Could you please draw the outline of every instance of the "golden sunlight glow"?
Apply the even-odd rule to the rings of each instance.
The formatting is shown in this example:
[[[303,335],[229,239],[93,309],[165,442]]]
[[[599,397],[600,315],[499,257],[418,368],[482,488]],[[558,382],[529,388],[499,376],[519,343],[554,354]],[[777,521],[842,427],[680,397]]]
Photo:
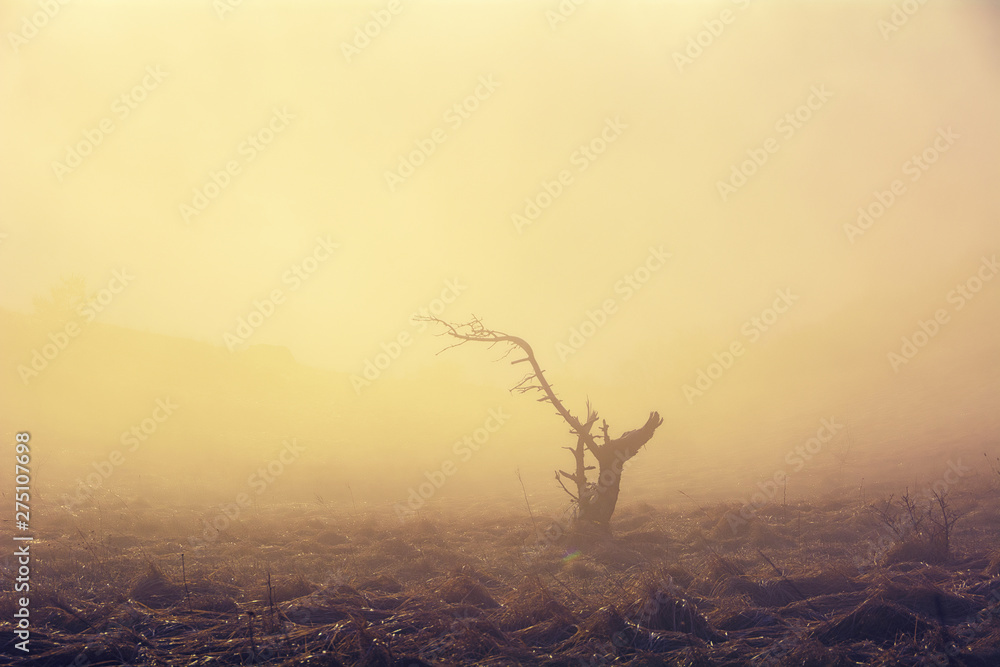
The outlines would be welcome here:
[[[426,481],[448,476],[438,501],[484,493],[519,500],[518,468],[530,493],[561,502],[563,493],[551,479],[574,440],[548,404],[508,391],[524,374],[499,348],[469,344],[437,354],[452,342],[420,313],[460,323],[473,318],[530,342],[558,395],[581,417],[588,398],[616,434],[638,427],[656,409],[665,423],[631,466],[630,494],[678,502],[677,490],[697,488],[732,497],[785,466],[796,494],[821,477],[832,484],[890,475],[905,481],[919,474],[904,453],[980,452],[997,439],[998,211],[996,204],[1000,106],[996,6],[980,2],[927,3],[901,26],[885,27],[891,3],[609,2],[502,2],[348,3],[232,1],[38,3],[25,0],[2,5],[0,218],[3,438],[28,429],[37,445],[39,488],[55,497],[103,488],[195,488],[227,497],[260,483],[271,497],[393,506]],[[838,465],[832,445],[812,454],[803,443],[833,435],[854,468]],[[275,459],[288,476],[263,482]],[[39,27],[41,5],[58,7]]]

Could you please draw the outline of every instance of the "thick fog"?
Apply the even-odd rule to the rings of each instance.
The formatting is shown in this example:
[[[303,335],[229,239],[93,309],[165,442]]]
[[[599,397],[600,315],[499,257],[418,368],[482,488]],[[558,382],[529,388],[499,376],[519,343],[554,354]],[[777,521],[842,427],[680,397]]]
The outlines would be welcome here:
[[[462,503],[474,498],[557,505],[565,500],[552,472],[571,465],[569,427],[537,395],[510,393],[526,370],[501,348],[471,343],[452,349],[444,328],[415,316],[482,323],[529,341],[559,397],[581,418],[588,398],[615,435],[640,426],[654,409],[665,422],[624,473],[623,497],[678,503],[708,497],[741,499],[758,489],[799,497],[825,487],[905,484],[940,476],[953,465],[979,467],[998,450],[1000,239],[996,185],[1000,164],[1000,11],[987,2],[925,3],[909,14],[890,3],[690,2],[337,4],[204,2],[67,4],[33,31],[24,27],[37,3],[5,2],[0,27],[9,36],[0,60],[0,179],[0,305],[4,439],[31,431],[38,493],[73,507],[112,494],[159,494],[182,502],[293,501],[384,506]]]

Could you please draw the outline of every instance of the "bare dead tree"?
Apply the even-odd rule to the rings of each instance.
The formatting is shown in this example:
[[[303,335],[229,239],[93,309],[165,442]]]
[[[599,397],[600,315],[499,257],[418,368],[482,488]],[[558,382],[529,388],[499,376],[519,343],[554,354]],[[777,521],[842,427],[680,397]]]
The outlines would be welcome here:
[[[450,323],[433,316],[416,318],[441,325],[445,329],[440,334],[456,339],[455,343],[444,348],[441,352],[471,342],[484,343],[491,347],[501,344],[505,349],[500,358],[505,358],[517,349],[525,356],[510,361],[512,365],[527,363],[530,369],[510,391],[518,393],[537,392],[541,394],[537,401],[550,403],[559,415],[569,426],[576,439],[575,447],[563,447],[573,453],[575,465],[572,471],[558,470],[555,474],[557,481],[578,506],[577,520],[608,530],[618,500],[624,463],[630,459],[651,439],[662,420],[657,412],[653,411],[643,426],[626,432],[612,439],[607,421],[601,420],[600,435],[591,432],[600,417],[587,400],[586,418],[582,421],[569,411],[555,393],[531,347],[524,339],[496,330],[486,328],[478,317],[461,324]],[[596,480],[588,479],[588,472],[597,468]],[[575,493],[565,486],[564,479],[575,485]],[[596,466],[586,464],[588,454],[596,461]]]
[[[926,549],[926,553],[937,562],[947,562],[951,557],[951,540],[953,536],[955,523],[964,516],[966,512],[956,510],[950,503],[947,489],[926,491],[924,499],[911,495],[907,489],[900,498],[898,504],[891,494],[881,507],[874,503],[868,506],[873,515],[890,529],[901,542],[908,542],[920,545]],[[936,512],[940,512],[939,518]]]
[[[934,488],[929,501],[937,504],[941,516],[940,521],[933,512],[933,506],[928,512],[928,517],[934,528],[931,537],[941,551],[945,560],[951,560],[951,538],[953,534],[955,522],[964,516],[965,512],[956,511],[949,503],[947,489],[940,491]]]

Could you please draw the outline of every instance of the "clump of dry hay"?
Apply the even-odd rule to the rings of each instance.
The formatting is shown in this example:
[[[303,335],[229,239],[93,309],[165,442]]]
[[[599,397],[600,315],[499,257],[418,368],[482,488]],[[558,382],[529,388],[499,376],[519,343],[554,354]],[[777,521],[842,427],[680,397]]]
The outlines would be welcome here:
[[[183,587],[169,581],[161,570],[151,562],[146,572],[135,580],[129,591],[129,597],[149,607],[160,609],[171,607],[181,601],[185,595]]]
[[[996,576],[1000,575],[1000,549],[991,552],[988,563],[983,572],[988,576]]]
[[[981,662],[978,664],[993,665],[1000,664],[1000,624],[995,616],[992,621],[992,627],[986,629],[982,636],[977,637],[969,646],[970,652],[970,659],[968,664],[975,664],[971,658],[978,658]]]
[[[589,616],[580,623],[572,637],[561,643],[557,649],[560,654],[585,658],[584,665],[600,656],[608,663],[614,662],[618,656],[628,655],[634,658],[631,664],[663,664],[663,658],[657,655],[682,650],[704,651],[706,645],[698,636],[685,632],[665,630],[654,630],[643,626],[624,616],[613,606],[605,606]]]
[[[852,609],[861,603],[869,597],[865,591],[858,591],[814,596],[809,598],[790,603],[777,611],[784,618],[797,618],[809,620],[826,620],[847,609]]]
[[[522,643],[504,633],[492,622],[485,618],[460,615],[453,619],[444,632],[438,632],[434,641],[421,652],[422,657],[435,662],[444,661],[450,655],[462,656],[464,660],[481,659],[493,656],[516,653],[524,648]]]
[[[687,633],[712,642],[725,641],[725,636],[712,628],[707,618],[699,610],[694,602],[682,596],[679,588],[670,582],[655,582],[647,580],[640,585],[638,598],[625,609],[626,615],[635,625],[649,630]]]
[[[781,622],[777,617],[761,609],[755,608],[737,609],[717,615],[714,626],[723,631],[736,631],[777,625]]]
[[[467,575],[459,574],[448,578],[440,585],[439,594],[444,601],[454,603],[466,603],[483,609],[496,608],[500,606],[484,586]]]
[[[571,638],[574,634],[576,629],[574,625],[568,625],[556,619],[549,619],[523,629],[514,631],[513,635],[521,642],[532,645],[553,645]]]
[[[300,572],[291,576],[277,575],[274,580],[270,596],[274,603],[287,601],[308,595],[315,591],[317,587],[306,580]]]
[[[994,576],[987,580],[976,583],[967,588],[965,592],[975,595],[979,595],[988,600],[988,604],[995,607],[1000,599],[1000,577]]]
[[[569,575],[579,579],[588,580],[598,576],[599,572],[597,568],[585,559],[579,558],[575,558],[562,568]]]
[[[353,606],[314,599],[307,597],[281,604],[279,608],[283,616],[298,625],[325,625],[352,618],[355,609]]]
[[[519,630],[533,626],[544,621],[553,620],[566,626],[576,625],[576,619],[571,611],[556,599],[537,577],[526,577],[517,588],[516,597],[508,602],[505,608],[500,614],[498,621],[500,627],[505,630]]]
[[[620,653],[634,651],[631,645],[637,632],[612,604],[601,608],[585,617],[575,628],[575,632],[557,647],[558,654],[575,658],[581,664],[605,664],[614,662]]]
[[[348,619],[359,613],[360,608],[367,605],[363,596],[354,588],[344,584],[317,590],[309,595],[278,604],[278,608],[286,618],[299,625],[320,625],[334,623]]]
[[[684,653],[688,664],[697,665],[713,665],[705,656],[709,645],[706,641],[694,634],[669,631],[645,631],[637,634],[633,640],[632,646],[641,651],[648,651],[658,653],[680,652]]]
[[[812,638],[792,635],[751,658],[752,664],[768,665],[775,667],[853,667],[858,664],[835,647],[829,647]]]
[[[585,618],[577,627],[577,631],[573,639],[574,643],[582,641],[596,640],[601,641],[611,641],[617,633],[624,631],[629,624],[614,606],[604,606]]]
[[[719,596],[746,596],[757,606],[769,608],[783,607],[802,598],[791,583],[787,580],[771,580],[757,581],[747,577],[729,577],[717,585],[712,592],[712,597]]]
[[[830,570],[818,572],[814,574],[790,577],[789,579],[794,585],[797,591],[808,597],[854,592],[862,590],[865,585],[840,572]]]
[[[656,560],[667,558],[671,550],[670,544],[674,541],[669,534],[659,529],[651,529],[649,530],[638,530],[618,535],[618,542],[626,546],[648,558]]]
[[[686,587],[705,595],[713,595],[718,585],[733,577],[744,577],[746,573],[746,563],[740,559],[732,558],[727,558],[715,552],[710,552],[700,568],[696,577]]]
[[[878,643],[892,644],[902,637],[913,637],[924,634],[934,626],[901,605],[872,598],[866,601],[837,621],[827,623],[815,632],[814,637],[825,644],[845,644],[868,640]]]
[[[686,588],[690,586],[695,579],[694,575],[683,565],[675,564],[671,564],[661,569],[661,575],[665,577],[669,577],[671,581],[682,588]]]
[[[379,544],[378,549],[381,554],[402,558],[412,558],[420,554],[418,550],[411,544],[396,537],[391,537],[384,540]]]
[[[915,536],[893,544],[883,558],[882,564],[887,566],[907,562],[918,562],[936,564],[949,562],[950,558],[948,544],[939,539],[922,539]]]
[[[191,599],[191,607],[193,611],[224,612],[232,612],[237,610],[238,606],[235,600],[231,597],[227,595],[196,595],[192,594]]]
[[[949,593],[934,585],[922,582],[909,585],[903,585],[891,581],[881,585],[874,594],[878,599],[898,603],[913,611],[943,622],[960,621],[977,612],[982,607],[973,601],[959,595]]]
[[[358,587],[360,590],[381,592],[382,593],[400,593],[403,589],[402,584],[393,577],[383,574],[379,574],[362,582]]]

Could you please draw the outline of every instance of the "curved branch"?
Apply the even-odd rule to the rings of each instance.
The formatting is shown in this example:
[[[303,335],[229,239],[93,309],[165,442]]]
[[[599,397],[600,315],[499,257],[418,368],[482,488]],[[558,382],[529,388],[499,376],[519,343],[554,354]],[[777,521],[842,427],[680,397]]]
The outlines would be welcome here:
[[[434,322],[446,327],[448,335],[460,341],[446,348],[455,347],[466,342],[485,342],[490,344],[505,343],[518,347],[524,352],[525,357],[510,362],[514,364],[527,361],[533,370],[512,389],[523,392],[536,388],[545,394],[539,401],[548,401],[555,407],[558,413],[583,440],[588,449],[597,457],[600,449],[589,431],[597,417],[596,413],[592,413],[588,404],[588,421],[584,425],[565,407],[555,394],[544,374],[529,343],[520,337],[485,328],[480,319],[474,316],[469,322],[455,325],[433,316],[417,316],[417,320]],[[525,386],[525,382],[533,380],[539,384]],[[462,329],[468,328],[469,333],[463,333]]]

